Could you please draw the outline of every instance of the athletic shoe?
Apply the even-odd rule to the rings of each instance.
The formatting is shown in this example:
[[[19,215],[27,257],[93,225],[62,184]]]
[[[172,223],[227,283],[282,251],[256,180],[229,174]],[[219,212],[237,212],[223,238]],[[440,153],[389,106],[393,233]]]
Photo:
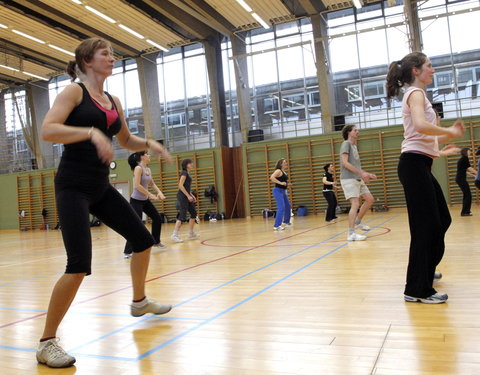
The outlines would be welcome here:
[[[442,279],[443,276],[441,272],[435,272],[434,275],[434,280],[438,280]]]
[[[273,227],[273,230],[276,231],[283,231],[285,228],[283,226],[279,226],[277,227]]]
[[[471,213],[464,213],[460,215],[463,217],[468,216],[472,216],[474,215],[470,212]]]
[[[188,238],[191,239],[196,239],[200,238],[200,235],[199,234],[195,232],[191,232],[190,234],[189,232]]]
[[[132,257],[132,253],[124,253],[124,259],[130,259]]]
[[[131,306],[131,315],[135,317],[139,317],[144,315],[148,313],[151,313],[155,315],[159,315],[168,313],[172,308],[172,306],[168,304],[162,304],[152,300],[146,299],[145,305],[138,307],[133,304]]]
[[[410,296],[404,295],[404,300],[407,302],[418,302],[428,304],[438,304],[445,303],[448,299],[448,295],[446,294],[437,293],[425,298],[412,297]]]
[[[292,223],[282,223],[281,225],[283,228],[292,227]]]
[[[160,242],[155,244],[152,246],[158,248],[162,249],[167,247],[166,245]]]
[[[335,219],[331,219],[333,220],[329,220],[326,222],[331,223],[335,223],[338,221]]]
[[[183,243],[183,240],[177,235],[173,235],[172,233],[171,240],[174,242],[179,243]]]
[[[364,235],[358,234],[354,232],[352,234],[348,235],[347,240],[350,241],[362,241],[366,240],[367,237]]]
[[[58,338],[53,338],[43,342],[40,342],[36,353],[36,356],[38,363],[46,365],[53,368],[63,368],[72,366],[76,361],[75,357],[71,356],[58,344],[59,340]]]
[[[356,225],[355,228],[358,229],[365,231],[369,231],[370,229],[371,228],[367,225],[362,223],[360,223]]]

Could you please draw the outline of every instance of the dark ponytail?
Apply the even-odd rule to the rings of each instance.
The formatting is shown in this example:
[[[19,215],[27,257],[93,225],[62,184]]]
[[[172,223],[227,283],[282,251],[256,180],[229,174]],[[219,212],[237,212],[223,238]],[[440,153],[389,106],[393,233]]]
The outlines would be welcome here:
[[[71,81],[74,82],[77,78],[77,73],[76,68],[77,70],[77,65],[75,61],[71,60],[73,61],[69,61],[68,65],[66,70],[68,75],[71,77]]]
[[[145,151],[139,151],[141,152],[136,152],[132,154],[128,157],[128,163],[130,166],[132,171],[137,167],[141,160],[141,158],[145,153]]]
[[[407,55],[402,59],[391,63],[388,70],[386,87],[387,91],[387,98],[393,98],[397,96],[404,85],[413,83],[415,78],[412,71],[414,67],[420,70],[427,59],[426,55],[420,52],[414,52]]]

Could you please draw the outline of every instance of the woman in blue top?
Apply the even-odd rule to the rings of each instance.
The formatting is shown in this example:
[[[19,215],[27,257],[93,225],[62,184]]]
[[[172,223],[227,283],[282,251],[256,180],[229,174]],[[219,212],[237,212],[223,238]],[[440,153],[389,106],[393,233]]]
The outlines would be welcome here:
[[[277,209],[274,226],[274,231],[279,231],[284,230],[285,227],[291,225],[290,221],[291,213],[291,207],[287,192],[287,188],[292,185],[288,181],[288,176],[285,172],[284,169],[288,167],[287,161],[283,158],[278,160],[276,165],[275,170],[271,176],[270,179],[275,185],[272,192],[277,204]]]
[[[161,217],[151,200],[164,200],[165,196],[157,186],[153,180],[151,171],[148,165],[150,162],[150,154],[146,151],[142,151],[131,154],[127,160],[134,174],[134,189],[130,199],[130,204],[139,217],[142,218],[142,211],[152,220],[152,233],[155,243],[153,246],[161,248],[167,247],[160,242],[161,228],[162,222]],[[124,251],[124,258],[130,258],[132,255],[132,249],[131,245],[127,240]],[[156,195],[149,192],[149,185],[156,191]]]

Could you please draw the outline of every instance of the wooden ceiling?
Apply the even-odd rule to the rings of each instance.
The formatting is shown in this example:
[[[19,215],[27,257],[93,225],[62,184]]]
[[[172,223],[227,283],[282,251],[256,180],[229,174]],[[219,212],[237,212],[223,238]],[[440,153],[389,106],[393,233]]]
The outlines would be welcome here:
[[[202,41],[215,34],[230,36],[237,31],[263,27],[253,15],[254,12],[268,25],[276,24],[328,10],[336,0],[243,0],[252,10],[246,10],[235,0],[0,0],[0,89],[10,86],[23,84],[28,81],[37,81],[42,78],[48,79],[63,72],[68,61],[73,59],[72,54],[80,41],[89,37],[101,37],[110,41],[118,58],[134,57],[147,53]]]

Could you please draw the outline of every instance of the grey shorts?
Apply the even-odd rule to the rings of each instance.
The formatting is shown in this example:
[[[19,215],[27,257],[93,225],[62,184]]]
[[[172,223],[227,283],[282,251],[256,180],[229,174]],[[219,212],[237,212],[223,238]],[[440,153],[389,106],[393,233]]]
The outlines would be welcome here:
[[[353,179],[341,179],[340,182],[346,199],[354,198],[358,198],[366,194],[369,194],[370,192],[367,186],[363,180]]]

